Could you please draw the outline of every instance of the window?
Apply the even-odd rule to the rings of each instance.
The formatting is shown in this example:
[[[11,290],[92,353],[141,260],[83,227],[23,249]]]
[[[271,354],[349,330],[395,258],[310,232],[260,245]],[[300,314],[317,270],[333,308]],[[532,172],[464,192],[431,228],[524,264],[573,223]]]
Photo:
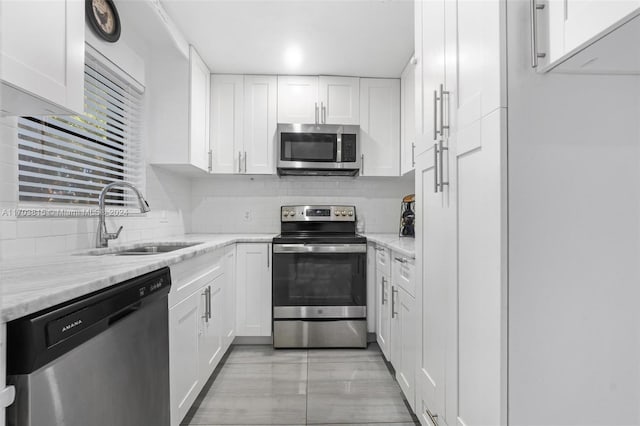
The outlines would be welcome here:
[[[104,186],[114,181],[126,181],[139,187],[143,176],[140,151],[140,138],[142,107],[142,94],[126,83],[98,61],[87,55],[84,80],[85,113],[77,116],[37,117],[21,117],[18,121],[18,133],[19,201],[24,202],[57,203],[84,205],[97,204],[99,194]],[[128,206],[129,196],[123,189],[115,188],[106,197],[106,204],[113,206]]]

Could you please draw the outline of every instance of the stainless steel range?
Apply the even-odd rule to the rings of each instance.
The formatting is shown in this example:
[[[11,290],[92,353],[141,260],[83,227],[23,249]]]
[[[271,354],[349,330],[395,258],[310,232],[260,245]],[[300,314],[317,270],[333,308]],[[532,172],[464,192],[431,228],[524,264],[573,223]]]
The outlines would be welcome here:
[[[355,233],[356,210],[354,206],[317,206],[281,206],[281,234],[273,239],[273,326],[274,348],[326,347],[366,347],[367,335],[366,314],[366,238]]]

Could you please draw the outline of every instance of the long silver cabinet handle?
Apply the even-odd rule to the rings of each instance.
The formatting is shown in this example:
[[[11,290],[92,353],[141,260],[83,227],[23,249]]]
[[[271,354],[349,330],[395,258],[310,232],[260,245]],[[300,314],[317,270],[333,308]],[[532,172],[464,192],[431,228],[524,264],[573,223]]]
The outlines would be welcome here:
[[[248,152],[244,151],[244,173],[247,173],[247,153]]]
[[[242,172],[241,165],[242,165],[241,158],[241,153],[239,150],[238,155],[238,173],[240,173]]]
[[[438,145],[439,144],[435,143],[433,148],[434,154],[434,191],[435,193],[439,192],[438,173]]]
[[[450,185],[449,184],[449,182],[444,180],[444,151],[448,151],[448,147],[445,147],[444,144],[443,140],[440,140],[439,145],[439,158],[440,162],[439,169],[440,190],[442,191],[445,189],[442,187]]]
[[[391,310],[392,318],[396,318],[394,317],[398,314],[397,313],[395,310],[395,294],[399,291],[394,287],[396,286],[392,286],[392,293]]]
[[[539,64],[539,59],[546,57],[546,53],[539,53],[537,43],[537,12],[545,8],[545,4],[538,4],[536,0],[530,0],[530,10],[531,40],[531,68],[537,68]]]
[[[433,140],[437,140],[439,132],[437,127],[438,119],[437,121],[438,100],[438,95],[437,90],[434,90],[433,95]]]
[[[440,135],[444,136],[444,131],[445,129],[449,130],[449,126],[448,122],[445,126],[444,117],[444,97],[449,95],[450,92],[444,90],[444,84],[440,84],[440,89],[439,87],[440,93],[439,99],[440,101]]]
[[[322,121],[323,124],[326,124],[326,107],[322,101],[321,103]]]
[[[209,300],[208,287],[203,291],[202,295],[205,299],[204,304],[205,302],[205,311],[202,316],[202,317],[208,324],[209,316]]]
[[[212,308],[211,297],[212,291],[211,293],[211,288],[209,285],[208,290],[208,318],[211,319],[212,315]]]
[[[315,124],[318,125],[319,123],[319,111],[317,101],[315,104]]]
[[[208,169],[210,173],[212,170],[212,150],[209,150],[208,153]]]
[[[385,279],[384,275],[381,279],[381,300],[382,300],[381,304],[383,305],[386,303],[384,287],[385,287]]]
[[[416,147],[415,143],[412,143],[412,152],[411,156],[412,160],[412,167],[415,167],[415,147]]]
[[[401,263],[406,263],[409,261],[405,258],[394,257],[395,260]]]
[[[364,154],[361,154],[361,167],[360,172],[361,170],[361,176],[364,175]]]

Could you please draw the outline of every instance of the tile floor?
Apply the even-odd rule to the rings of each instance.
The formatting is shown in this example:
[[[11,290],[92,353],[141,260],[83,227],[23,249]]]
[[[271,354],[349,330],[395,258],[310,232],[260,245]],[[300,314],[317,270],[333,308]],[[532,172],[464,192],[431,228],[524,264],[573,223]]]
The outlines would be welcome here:
[[[233,346],[186,416],[183,425],[211,426],[216,425],[377,425],[409,426],[417,424],[403,397],[401,390],[388,369],[377,344],[373,343],[366,349],[274,350],[270,345]]]

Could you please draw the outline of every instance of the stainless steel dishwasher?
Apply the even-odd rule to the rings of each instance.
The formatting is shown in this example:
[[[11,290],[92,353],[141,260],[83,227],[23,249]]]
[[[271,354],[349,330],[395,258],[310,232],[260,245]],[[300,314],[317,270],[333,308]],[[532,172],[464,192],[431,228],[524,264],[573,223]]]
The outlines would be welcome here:
[[[170,425],[168,331],[168,313],[167,300],[171,283],[169,268],[164,268],[7,324],[7,381],[16,386],[16,398],[14,404],[7,408],[7,424],[23,426],[166,426]]]

